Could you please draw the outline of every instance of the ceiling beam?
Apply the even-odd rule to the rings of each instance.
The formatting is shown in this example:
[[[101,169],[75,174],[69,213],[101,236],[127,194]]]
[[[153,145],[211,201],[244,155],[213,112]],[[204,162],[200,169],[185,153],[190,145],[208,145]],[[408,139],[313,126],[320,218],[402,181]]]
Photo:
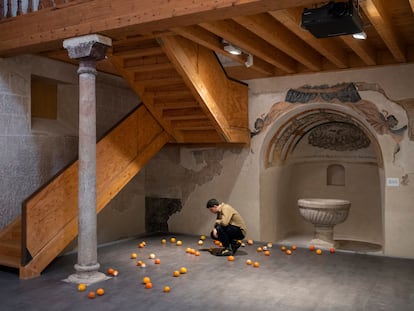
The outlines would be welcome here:
[[[175,27],[189,25],[242,15],[252,14],[291,7],[299,5],[308,5],[315,1],[309,0],[294,1],[288,0],[245,0],[241,1],[227,0],[211,0],[195,1],[191,0],[171,1],[147,0],[143,1],[131,0],[119,0],[115,2],[111,0],[101,0],[99,1],[82,1],[60,8],[52,8],[40,10],[28,18],[10,18],[0,24],[0,56],[22,53],[36,53],[60,47],[63,39],[94,33],[98,33],[116,38],[128,37],[129,34],[146,34]]]
[[[182,27],[174,28],[173,31],[182,36],[205,47],[210,49],[240,64],[244,65],[246,61],[246,55],[234,55],[227,52],[223,50],[223,44],[221,38],[205,29],[199,26],[195,25],[195,26]],[[259,72],[266,75],[271,76],[275,74],[275,67],[264,61],[260,59],[256,58],[253,64],[249,69]]]
[[[321,40],[316,38],[308,31],[303,29],[300,25],[301,23],[302,9],[290,9],[288,10],[281,10],[269,12],[272,16],[287,28],[294,33],[314,49],[324,56],[332,63],[337,67],[342,69],[348,67],[346,52],[340,47],[332,41],[328,40]]]
[[[398,33],[392,24],[390,15],[388,14],[390,8],[386,6],[385,1],[373,0],[368,0],[364,1],[361,1],[361,6],[371,23],[386,45],[391,52],[395,59],[399,62],[406,62],[407,60],[404,46],[402,41]],[[388,6],[392,6],[392,2],[388,1]]]
[[[271,44],[273,46],[295,59],[306,67],[313,71],[321,71],[321,56],[304,42],[276,20],[270,15],[266,13],[261,14],[248,16],[242,16],[233,18],[236,22]]]
[[[250,53],[258,57],[284,71],[288,73],[295,73],[297,69],[295,61],[290,57],[285,54],[256,35],[242,27],[232,20],[225,20],[223,21],[217,21],[209,23],[202,23],[200,26],[214,33],[220,37],[242,49],[247,53]]]
[[[364,40],[358,40],[353,38],[352,35],[347,35],[343,36],[339,36],[339,38],[353,50],[356,55],[367,65],[376,65],[377,63],[376,53],[374,49]]]

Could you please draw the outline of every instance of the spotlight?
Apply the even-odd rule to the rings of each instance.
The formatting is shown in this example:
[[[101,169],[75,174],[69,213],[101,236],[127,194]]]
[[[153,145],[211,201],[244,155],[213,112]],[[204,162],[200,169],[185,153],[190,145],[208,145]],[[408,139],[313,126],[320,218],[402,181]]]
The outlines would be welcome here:
[[[238,48],[237,48],[231,44],[230,43],[226,43],[224,46],[224,50],[228,52],[233,55],[241,55],[242,53],[242,51]]]
[[[363,31],[358,33],[353,34],[353,38],[356,39],[361,40],[365,40],[367,38],[367,34]]]

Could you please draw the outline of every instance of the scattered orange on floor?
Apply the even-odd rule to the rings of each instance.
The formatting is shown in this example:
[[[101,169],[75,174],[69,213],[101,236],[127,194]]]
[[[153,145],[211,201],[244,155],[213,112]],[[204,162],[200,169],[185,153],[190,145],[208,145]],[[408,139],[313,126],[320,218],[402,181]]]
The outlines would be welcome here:
[[[296,250],[297,248],[297,246],[296,245],[292,245],[291,248],[292,250]]]
[[[154,286],[153,285],[151,282],[149,282],[145,284],[145,288],[150,289]]]
[[[335,248],[333,247],[330,248],[330,253],[335,253]]]
[[[96,290],[96,294],[99,296],[100,296],[104,295],[105,292],[103,288],[99,288]]]
[[[87,287],[86,284],[83,283],[79,283],[77,289],[78,287],[78,291],[82,291],[81,292],[86,290]]]
[[[176,277],[178,277],[180,275],[180,271],[176,270],[173,272],[173,276]]]
[[[286,249],[286,246],[281,246],[281,251],[286,251],[287,247]]]
[[[180,269],[180,273],[183,274],[187,273],[187,268],[185,267],[181,267]]]
[[[247,259],[246,262],[247,265],[252,265],[252,260],[251,259]]]
[[[266,256],[270,256],[270,252],[271,251],[267,250],[265,251],[264,252],[265,257]]]
[[[171,291],[169,290],[171,290],[169,286],[165,286],[163,290],[163,291],[167,293]]]
[[[258,268],[260,266],[259,262],[255,261],[253,264],[253,267]]]
[[[137,254],[136,253],[132,253],[131,255],[131,259],[136,259],[137,258]]]
[[[143,283],[146,284],[146,283],[150,283],[151,281],[150,277],[146,276],[143,278]]]
[[[315,246],[314,245],[310,245],[309,248],[310,251],[314,251],[315,250]]]
[[[170,240],[171,243],[176,243],[176,238],[175,237],[171,237]]]
[[[235,259],[236,258],[232,255],[231,255],[229,256],[228,257],[228,261],[234,261]]]
[[[96,295],[94,291],[90,291],[88,294],[88,298],[93,299],[97,296]]]
[[[113,275],[114,271],[114,269],[112,268],[108,268],[107,273],[109,275]]]
[[[322,250],[320,249],[318,249],[314,252],[318,255],[321,255],[322,254]]]
[[[159,258],[156,258],[154,261],[155,264],[160,264],[161,262]]]
[[[284,252],[288,255],[291,255],[292,253],[293,252],[289,249],[288,249]]]

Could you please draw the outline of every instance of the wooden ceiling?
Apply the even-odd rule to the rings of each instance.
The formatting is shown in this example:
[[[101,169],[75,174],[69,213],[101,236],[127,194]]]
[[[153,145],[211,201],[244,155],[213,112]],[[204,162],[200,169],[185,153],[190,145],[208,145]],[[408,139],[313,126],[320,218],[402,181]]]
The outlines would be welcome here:
[[[123,76],[175,142],[248,142],[248,130],[247,109],[247,91],[228,80],[247,81],[251,79],[343,70],[414,62],[414,0],[360,0],[358,4],[367,40],[356,40],[350,35],[318,39],[300,26],[303,9],[319,7],[329,2],[310,0],[205,0],[201,1],[187,0],[117,0],[74,0],[41,1],[45,7],[38,11],[7,19],[0,14],[0,57],[31,53],[69,62],[67,51],[62,48],[64,39],[93,33],[98,33],[112,38],[113,44],[107,60],[98,62],[98,70]],[[224,50],[224,42],[229,42],[242,49],[243,55],[234,56]],[[226,81],[217,66],[224,66]],[[250,66],[245,66],[249,56],[253,60]],[[200,68],[209,68],[211,73],[201,72]]]
[[[115,1],[104,0],[100,1],[60,1],[65,3],[31,14],[30,20],[19,17],[10,20],[6,19],[0,22],[0,56],[14,55],[27,52],[45,53],[58,58],[64,38],[95,32],[112,37],[115,49],[122,46],[137,44],[142,37],[155,37],[168,34],[179,34],[233,61],[223,63],[229,76],[238,80],[326,71],[330,71],[414,62],[414,0],[359,0],[360,11],[367,40],[356,40],[349,35],[322,39],[318,39],[301,27],[301,14],[304,8],[311,8],[323,5],[328,2],[311,0],[293,1],[289,0],[269,1],[247,0],[243,1],[225,0],[217,1],[213,0],[197,1],[188,0],[166,1],[139,1],[125,0]],[[245,52],[240,56],[233,56],[223,50],[223,39],[241,48]],[[249,54],[253,56],[253,65],[248,68],[244,65]],[[102,66],[106,71],[113,71],[110,65]],[[59,3],[59,1],[43,1],[45,3]]]

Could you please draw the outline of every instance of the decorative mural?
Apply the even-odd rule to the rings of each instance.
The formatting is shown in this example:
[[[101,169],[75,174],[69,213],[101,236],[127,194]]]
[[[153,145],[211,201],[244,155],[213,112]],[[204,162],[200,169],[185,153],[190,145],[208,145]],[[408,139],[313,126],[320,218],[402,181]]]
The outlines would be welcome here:
[[[303,104],[319,102],[330,102],[344,105],[352,109],[362,116],[368,123],[372,125],[376,132],[380,135],[391,135],[396,142],[400,142],[408,127],[408,125],[398,126],[399,121],[396,117],[385,110],[379,111],[376,105],[371,102],[366,100],[362,100],[354,83],[342,83],[331,86],[326,85],[318,86],[310,86],[306,85],[296,89],[292,89],[288,90],[284,102],[280,102],[273,105],[268,113],[264,114],[257,118],[254,124],[254,130],[251,131],[251,137],[258,135],[268,126],[274,122],[279,116],[293,108],[298,104]]]
[[[308,143],[313,146],[326,149],[338,151],[352,151],[368,147],[370,144],[370,140],[363,131],[353,124],[335,122],[333,123],[329,123],[323,124],[313,129],[308,136]]]

